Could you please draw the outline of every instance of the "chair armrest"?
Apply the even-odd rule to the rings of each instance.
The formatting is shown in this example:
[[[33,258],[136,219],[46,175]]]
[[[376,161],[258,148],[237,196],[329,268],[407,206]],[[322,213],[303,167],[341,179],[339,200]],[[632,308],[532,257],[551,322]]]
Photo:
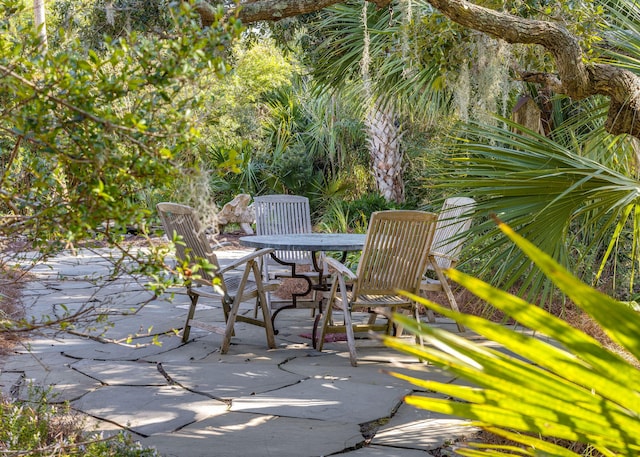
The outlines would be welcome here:
[[[436,270],[436,266],[437,267],[442,270],[443,268],[438,266],[441,264],[438,262],[445,262],[446,268],[453,268],[458,262],[458,256],[453,256],[435,251],[428,253],[428,259],[427,270],[431,271]],[[448,266],[446,263],[448,260]]]
[[[271,248],[264,248],[246,255],[241,258],[237,259],[230,264],[220,270],[217,274],[223,274],[224,272],[232,270],[245,263],[249,261],[263,256],[269,254],[275,250]]]
[[[349,279],[355,280],[358,277],[351,270],[337,260],[333,258],[327,256],[322,259],[328,266],[333,268],[339,273],[349,277]]]
[[[223,247],[230,246],[232,245],[232,243],[228,241],[222,241],[220,242],[216,241],[210,244],[212,244],[212,245],[216,250]]]
[[[440,252],[436,251],[430,251],[429,254],[429,256],[444,258],[451,260],[456,260],[456,257],[458,256],[451,256],[445,253]]]

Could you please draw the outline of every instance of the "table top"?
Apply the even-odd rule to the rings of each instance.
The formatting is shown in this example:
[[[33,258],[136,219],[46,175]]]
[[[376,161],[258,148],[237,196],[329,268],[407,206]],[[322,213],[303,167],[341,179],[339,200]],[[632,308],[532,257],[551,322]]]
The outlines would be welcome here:
[[[302,251],[354,251],[361,250],[364,245],[366,234],[334,233],[305,233],[303,234],[267,235],[246,236],[238,238],[241,245],[250,247],[261,248],[271,248],[279,250]]]

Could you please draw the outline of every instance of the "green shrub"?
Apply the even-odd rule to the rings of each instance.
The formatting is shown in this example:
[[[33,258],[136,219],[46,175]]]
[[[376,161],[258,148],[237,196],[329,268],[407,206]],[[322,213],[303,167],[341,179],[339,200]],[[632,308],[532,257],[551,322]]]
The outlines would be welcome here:
[[[529,331],[523,332],[494,323],[479,317],[456,313],[421,298],[414,298],[439,313],[457,320],[469,329],[502,346],[504,350],[473,342],[463,336],[444,331],[399,315],[394,317],[403,327],[420,336],[427,345],[420,347],[389,337],[385,338],[386,344],[430,362],[472,382],[476,387],[430,381],[394,374],[424,388],[443,394],[446,398],[407,397],[406,402],[418,407],[473,420],[477,426],[520,445],[503,447],[491,444],[470,443],[471,449],[458,450],[460,454],[470,456],[511,454],[557,456],[577,456],[574,451],[554,443],[552,439],[583,443],[590,449],[605,455],[637,456],[640,451],[640,372],[637,367],[640,350],[640,317],[628,304],[614,300],[578,280],[551,258],[503,224],[499,224],[502,231],[578,306],[592,317],[619,348],[618,352],[606,349],[596,340],[536,306],[458,271],[447,272],[452,279],[509,316]]]
[[[384,210],[393,209],[400,209],[404,206],[391,202],[387,202],[380,194],[371,193],[354,200],[336,200],[334,204],[327,208],[324,216],[321,222],[323,227],[329,231],[353,231],[365,233],[371,213]]]
[[[153,449],[143,447],[132,439],[130,435],[123,432],[105,439],[100,434],[88,432],[83,428],[84,424],[66,405],[58,406],[49,403],[45,394],[34,390],[29,401],[10,401],[4,398],[0,399],[0,455],[28,455],[34,457],[47,457],[51,456],[68,457],[155,457],[159,454]]]
[[[145,206],[159,194],[190,185],[200,174],[188,158],[200,141],[199,125],[194,125],[194,115],[207,110],[207,100],[200,95],[204,74],[221,78],[229,69],[228,55],[224,52],[242,32],[242,25],[233,18],[223,18],[222,6],[217,11],[216,24],[202,29],[193,2],[175,2],[169,9],[172,26],[165,31],[170,40],[155,34],[132,34],[115,40],[106,38],[101,52],[88,49],[80,40],[71,40],[59,49],[52,47],[45,53],[40,49],[37,33],[28,21],[24,2],[9,0],[0,3],[0,71],[0,102],[4,107],[0,112],[0,157],[3,167],[0,197],[0,212],[7,216],[0,222],[0,235],[10,238],[24,236],[44,253],[95,239],[97,230],[114,245],[129,227],[144,227],[154,208]]]

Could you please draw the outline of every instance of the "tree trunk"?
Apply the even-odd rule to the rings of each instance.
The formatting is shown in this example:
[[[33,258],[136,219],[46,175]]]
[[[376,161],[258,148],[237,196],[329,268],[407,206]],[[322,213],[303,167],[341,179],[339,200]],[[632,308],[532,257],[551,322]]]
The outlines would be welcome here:
[[[401,203],[405,202],[404,183],[402,177],[402,165],[401,136],[400,127],[396,124],[393,110],[388,107],[383,108],[378,104],[374,104],[365,119],[369,148],[376,185],[378,190],[385,199],[390,202]]]
[[[542,112],[535,101],[528,96],[522,96],[512,111],[514,121],[530,130],[543,135],[546,133],[543,127],[542,118]],[[519,130],[518,133],[522,133]]]
[[[34,12],[34,23],[40,39],[40,47],[43,52],[46,52],[48,45],[47,32],[46,25],[46,21],[45,0],[34,0],[33,4]]]

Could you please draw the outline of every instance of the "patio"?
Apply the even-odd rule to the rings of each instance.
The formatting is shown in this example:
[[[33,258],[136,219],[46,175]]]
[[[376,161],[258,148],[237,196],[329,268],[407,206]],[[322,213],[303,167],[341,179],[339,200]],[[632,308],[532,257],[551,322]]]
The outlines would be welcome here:
[[[145,446],[155,446],[163,456],[300,456],[351,455],[412,457],[430,455],[429,451],[440,450],[474,432],[460,420],[416,409],[403,403],[403,397],[410,393],[429,395],[380,371],[394,370],[425,378],[457,382],[451,376],[387,348],[373,340],[358,340],[359,367],[351,367],[345,341],[327,341],[322,354],[311,347],[310,335],[313,323],[308,309],[286,310],[277,318],[276,350],[267,350],[262,329],[240,323],[228,354],[219,354],[222,336],[193,328],[192,340],[185,345],[172,329],[181,326],[190,300],[182,290],[154,299],[139,278],[128,276],[109,279],[109,250],[81,250],[76,256],[66,253],[31,271],[36,277],[24,289],[24,302],[31,316],[56,315],[64,305],[71,310],[89,301],[109,313],[113,326],[100,336],[102,328],[71,334],[34,334],[28,347],[1,361],[0,386],[4,394],[27,398],[30,384],[51,389],[49,395],[53,402],[69,402],[73,409],[82,413],[102,431],[129,430]],[[219,253],[221,263],[239,257],[248,251],[230,250]],[[212,308],[199,312],[202,319],[210,310],[212,322],[221,318],[221,312]],[[439,319],[437,325],[456,331],[455,323]],[[253,305],[245,304],[242,313],[253,313]],[[145,302],[139,313],[130,312]],[[202,304],[219,306],[219,300]]]

